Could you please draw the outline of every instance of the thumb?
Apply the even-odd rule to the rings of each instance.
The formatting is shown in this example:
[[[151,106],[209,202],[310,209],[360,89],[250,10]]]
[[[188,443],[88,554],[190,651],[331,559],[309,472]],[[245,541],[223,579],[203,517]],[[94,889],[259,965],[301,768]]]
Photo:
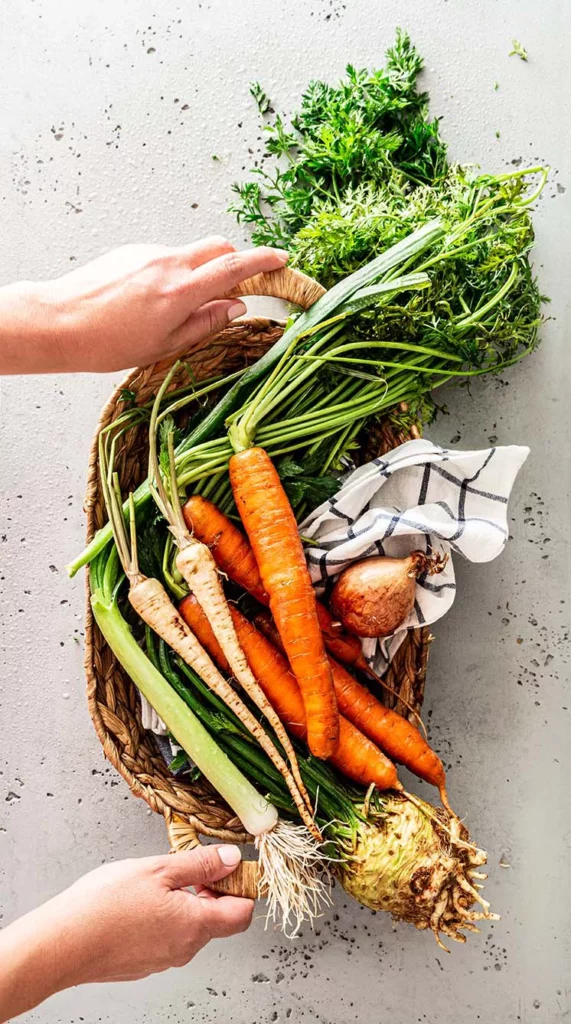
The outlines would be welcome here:
[[[243,315],[247,312],[247,308],[243,302],[237,299],[220,299],[209,302],[201,307],[172,332],[169,341],[169,349],[173,352],[180,352],[190,348],[205,338],[222,331],[234,319]]]
[[[208,883],[217,881],[224,878],[233,872],[241,860],[241,849],[235,845],[224,844],[199,846],[190,851],[181,852],[170,855],[166,858],[165,873],[170,889],[175,889],[198,885],[208,887]]]

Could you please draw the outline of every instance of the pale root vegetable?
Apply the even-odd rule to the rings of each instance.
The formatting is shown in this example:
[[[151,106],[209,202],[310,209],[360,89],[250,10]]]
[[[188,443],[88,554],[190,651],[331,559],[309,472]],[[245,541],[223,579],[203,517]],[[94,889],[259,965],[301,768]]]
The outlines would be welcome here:
[[[332,592],[330,603],[333,613],[349,632],[361,637],[377,638],[390,635],[404,622],[414,607],[417,578],[423,574],[431,575],[442,571],[448,558],[438,555],[430,556],[420,551],[413,551],[408,557],[400,559],[383,556],[372,557],[348,566],[340,575]]]
[[[498,915],[490,913],[488,902],[480,896],[478,879],[485,879],[486,875],[477,870],[486,862],[486,855],[471,844],[467,830],[457,818],[439,818],[430,805],[417,799],[413,804],[407,796],[388,794],[383,802],[383,815],[377,824],[365,824],[357,830],[355,847],[350,857],[340,863],[338,873],[344,889],[361,903],[373,910],[389,911],[395,919],[407,921],[420,929],[432,929],[439,945],[446,949],[439,938],[439,931],[456,941],[465,942],[463,930],[478,931],[477,922],[498,920]],[[476,900],[482,911],[474,912],[470,909]]]
[[[299,687],[284,656],[274,646],[235,606],[231,610],[238,638],[256,678],[289,732],[299,739],[307,741],[307,729],[305,711]],[[380,790],[401,788],[394,765],[359,729],[341,715],[339,741],[336,751],[328,760],[346,777],[366,787],[373,784]],[[215,662],[224,670],[226,659],[201,608],[191,594],[181,602],[178,610]]]
[[[129,601],[144,623],[151,627],[207,684],[237,716],[246,727],[284,777],[302,819],[309,828],[319,837],[319,833],[307,809],[306,803],[301,799],[296,782],[287,764],[266,732],[226,679],[222,676],[181,615],[173,605],[168,595],[159,581],[140,576],[133,579],[129,592]],[[300,777],[302,792],[306,792],[305,787]]]
[[[339,718],[331,673],[316,612],[316,600],[294,514],[277,472],[266,452],[258,447],[248,448],[233,455],[229,463],[230,480],[237,507],[255,556],[263,586],[269,597],[270,607],[284,646],[286,655],[300,687],[306,714],[309,748],[316,757],[327,759],[335,752],[339,737]]]
[[[167,443],[170,495],[162,477],[156,446],[156,435],[161,401],[177,368],[176,363],[165,379],[156,397],[149,425],[149,475],[151,492],[160,510],[167,520],[177,546],[176,567],[201,605],[224,652],[235,678],[265,717],[282,745],[291,766],[284,778],[298,808],[305,807],[300,813],[305,824],[319,842],[320,834],[314,822],[311,803],[301,777],[294,749],[283,725],[255,679],[240,647],[214,559],[208,547],[190,535],[183,516],[178,495],[174,457],[173,433],[169,433]]]

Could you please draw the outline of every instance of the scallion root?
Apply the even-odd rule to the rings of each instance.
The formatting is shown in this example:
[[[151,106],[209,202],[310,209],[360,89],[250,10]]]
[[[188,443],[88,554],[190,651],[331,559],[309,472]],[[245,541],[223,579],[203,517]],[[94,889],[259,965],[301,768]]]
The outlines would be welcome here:
[[[267,922],[280,923],[282,929],[289,938],[295,936],[305,921],[312,925],[324,908],[331,905],[331,877],[322,848],[317,844],[305,826],[280,819],[274,828],[256,837],[255,843],[259,858],[260,870],[259,893],[267,902]]]

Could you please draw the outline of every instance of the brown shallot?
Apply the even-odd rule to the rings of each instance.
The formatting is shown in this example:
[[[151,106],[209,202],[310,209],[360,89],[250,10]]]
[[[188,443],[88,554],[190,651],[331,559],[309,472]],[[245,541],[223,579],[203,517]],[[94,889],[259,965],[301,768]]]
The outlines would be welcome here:
[[[449,556],[440,554],[428,555],[416,549],[404,559],[385,556],[372,557],[348,566],[340,575],[332,592],[330,604],[332,612],[349,632],[361,637],[376,638],[390,635],[404,622],[414,606],[416,579],[423,574],[433,575],[442,572]]]

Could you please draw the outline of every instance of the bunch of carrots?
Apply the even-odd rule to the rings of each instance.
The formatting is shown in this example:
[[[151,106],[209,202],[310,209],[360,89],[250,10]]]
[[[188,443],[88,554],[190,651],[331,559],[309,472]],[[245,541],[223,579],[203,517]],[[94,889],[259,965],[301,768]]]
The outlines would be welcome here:
[[[258,682],[290,733],[307,742],[313,755],[327,759],[348,778],[365,786],[373,784],[380,790],[401,788],[393,761],[403,764],[420,778],[439,789],[444,806],[452,813],[447,800],[444,767],[417,727],[383,704],[349,672],[348,664],[370,672],[357,639],[332,628],[333,620],[327,608],[315,599],[295,521],[279,478],[263,452],[253,449],[255,461],[263,465],[264,489],[244,494],[244,477],[236,484],[236,469],[231,466],[231,477],[247,537],[257,538],[255,550],[230,519],[202,496],[190,496],[182,510],[191,533],[210,548],[220,571],[264,606],[269,606],[274,617],[259,612],[253,625],[235,606],[230,610],[238,638]],[[192,593],[183,599],[178,610],[223,673],[230,667],[197,598]],[[258,529],[260,519],[266,523],[266,534]],[[287,565],[283,568],[283,551],[288,551]],[[253,477],[248,475],[248,490]]]

